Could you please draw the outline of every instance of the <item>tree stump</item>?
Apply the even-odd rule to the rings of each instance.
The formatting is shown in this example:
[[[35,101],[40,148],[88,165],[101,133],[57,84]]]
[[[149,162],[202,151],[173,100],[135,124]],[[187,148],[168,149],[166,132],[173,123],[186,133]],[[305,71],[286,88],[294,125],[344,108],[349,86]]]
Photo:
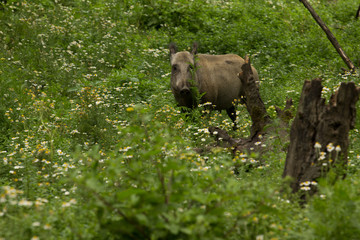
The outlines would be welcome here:
[[[310,194],[316,193],[316,188],[312,186],[319,177],[323,177],[328,172],[330,168],[340,169],[346,167],[347,159],[347,152],[349,143],[348,136],[349,130],[354,128],[356,113],[356,103],[359,98],[359,90],[353,82],[346,83],[342,83],[338,91],[332,95],[328,104],[325,103],[325,99],[321,98],[321,92],[323,87],[321,83],[321,79],[315,79],[311,81],[305,81],[302,91],[297,113],[290,131],[290,144],[288,150],[283,177],[290,176],[292,179],[291,186],[293,193],[302,190],[308,190]],[[338,171],[336,175],[345,177],[345,172]]]

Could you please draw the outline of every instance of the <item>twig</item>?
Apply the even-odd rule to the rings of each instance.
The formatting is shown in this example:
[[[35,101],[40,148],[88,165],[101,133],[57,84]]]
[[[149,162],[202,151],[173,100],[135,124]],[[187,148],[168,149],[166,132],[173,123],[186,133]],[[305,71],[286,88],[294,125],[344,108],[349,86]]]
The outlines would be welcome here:
[[[169,197],[168,197],[166,188],[164,176],[161,172],[159,168],[157,166],[157,171],[159,179],[161,183],[162,191],[164,196],[164,200],[165,204],[168,204],[169,202]]]

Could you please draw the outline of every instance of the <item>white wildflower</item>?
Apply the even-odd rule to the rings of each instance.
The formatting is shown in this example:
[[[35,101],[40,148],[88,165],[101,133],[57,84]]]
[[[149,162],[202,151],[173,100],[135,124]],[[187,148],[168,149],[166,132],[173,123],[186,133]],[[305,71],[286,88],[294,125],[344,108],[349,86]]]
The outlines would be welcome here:
[[[320,149],[322,147],[320,143],[318,142],[316,142],[314,146],[316,150],[317,149]]]
[[[337,145],[335,149],[336,152],[340,152],[341,150],[341,149],[340,145]]]
[[[330,142],[327,146],[327,151],[330,152],[331,152],[335,149],[333,144],[331,143]]]
[[[32,225],[33,227],[37,227],[40,226],[40,222],[33,222]]]

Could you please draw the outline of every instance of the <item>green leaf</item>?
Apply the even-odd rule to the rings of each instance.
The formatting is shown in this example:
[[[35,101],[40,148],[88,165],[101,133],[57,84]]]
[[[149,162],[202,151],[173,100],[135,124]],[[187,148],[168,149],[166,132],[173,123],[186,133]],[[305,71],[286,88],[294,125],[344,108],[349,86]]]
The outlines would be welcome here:
[[[148,220],[147,216],[141,213],[137,214],[135,216],[140,223],[144,225],[148,225],[149,224],[149,220]]]
[[[133,195],[141,194],[145,193],[145,191],[141,189],[133,188],[129,188],[131,189],[121,190],[123,191],[118,191],[116,194],[116,199],[119,201],[127,200],[128,199]]]
[[[168,224],[168,229],[169,229],[171,233],[176,235],[178,234],[180,230],[180,226],[176,224],[170,224],[169,226]]]

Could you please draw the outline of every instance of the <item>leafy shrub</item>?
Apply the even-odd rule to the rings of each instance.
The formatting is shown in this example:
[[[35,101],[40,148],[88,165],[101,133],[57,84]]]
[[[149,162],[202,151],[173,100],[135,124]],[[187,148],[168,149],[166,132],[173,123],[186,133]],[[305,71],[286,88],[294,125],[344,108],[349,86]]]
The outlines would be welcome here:
[[[87,202],[97,213],[98,224],[101,230],[98,236],[106,239],[111,236],[117,239],[149,238],[156,239],[197,239],[201,238],[216,239],[235,239],[239,233],[245,239],[253,239],[258,234],[265,233],[270,227],[271,219],[267,219],[270,214],[275,218],[281,215],[272,204],[279,204],[273,189],[251,183],[238,184],[231,167],[232,163],[230,155],[214,154],[205,157],[185,150],[185,144],[181,139],[171,135],[168,128],[164,128],[159,123],[152,121],[152,117],[143,109],[137,109],[129,114],[135,115],[132,124],[120,131],[124,139],[118,146],[119,151],[114,153],[104,162],[99,154],[79,156],[82,161],[88,159],[82,176],[75,181],[80,187],[83,197]]]
[[[359,230],[358,225],[360,220],[359,217],[359,197],[358,182],[356,181],[351,183],[348,181],[339,181],[333,186],[327,186],[325,182],[321,192],[319,196],[313,199],[312,202],[307,211],[307,215],[309,220],[308,224],[310,228],[307,232],[308,236],[314,239],[327,239],[331,238],[338,239],[356,239],[359,234]]]

